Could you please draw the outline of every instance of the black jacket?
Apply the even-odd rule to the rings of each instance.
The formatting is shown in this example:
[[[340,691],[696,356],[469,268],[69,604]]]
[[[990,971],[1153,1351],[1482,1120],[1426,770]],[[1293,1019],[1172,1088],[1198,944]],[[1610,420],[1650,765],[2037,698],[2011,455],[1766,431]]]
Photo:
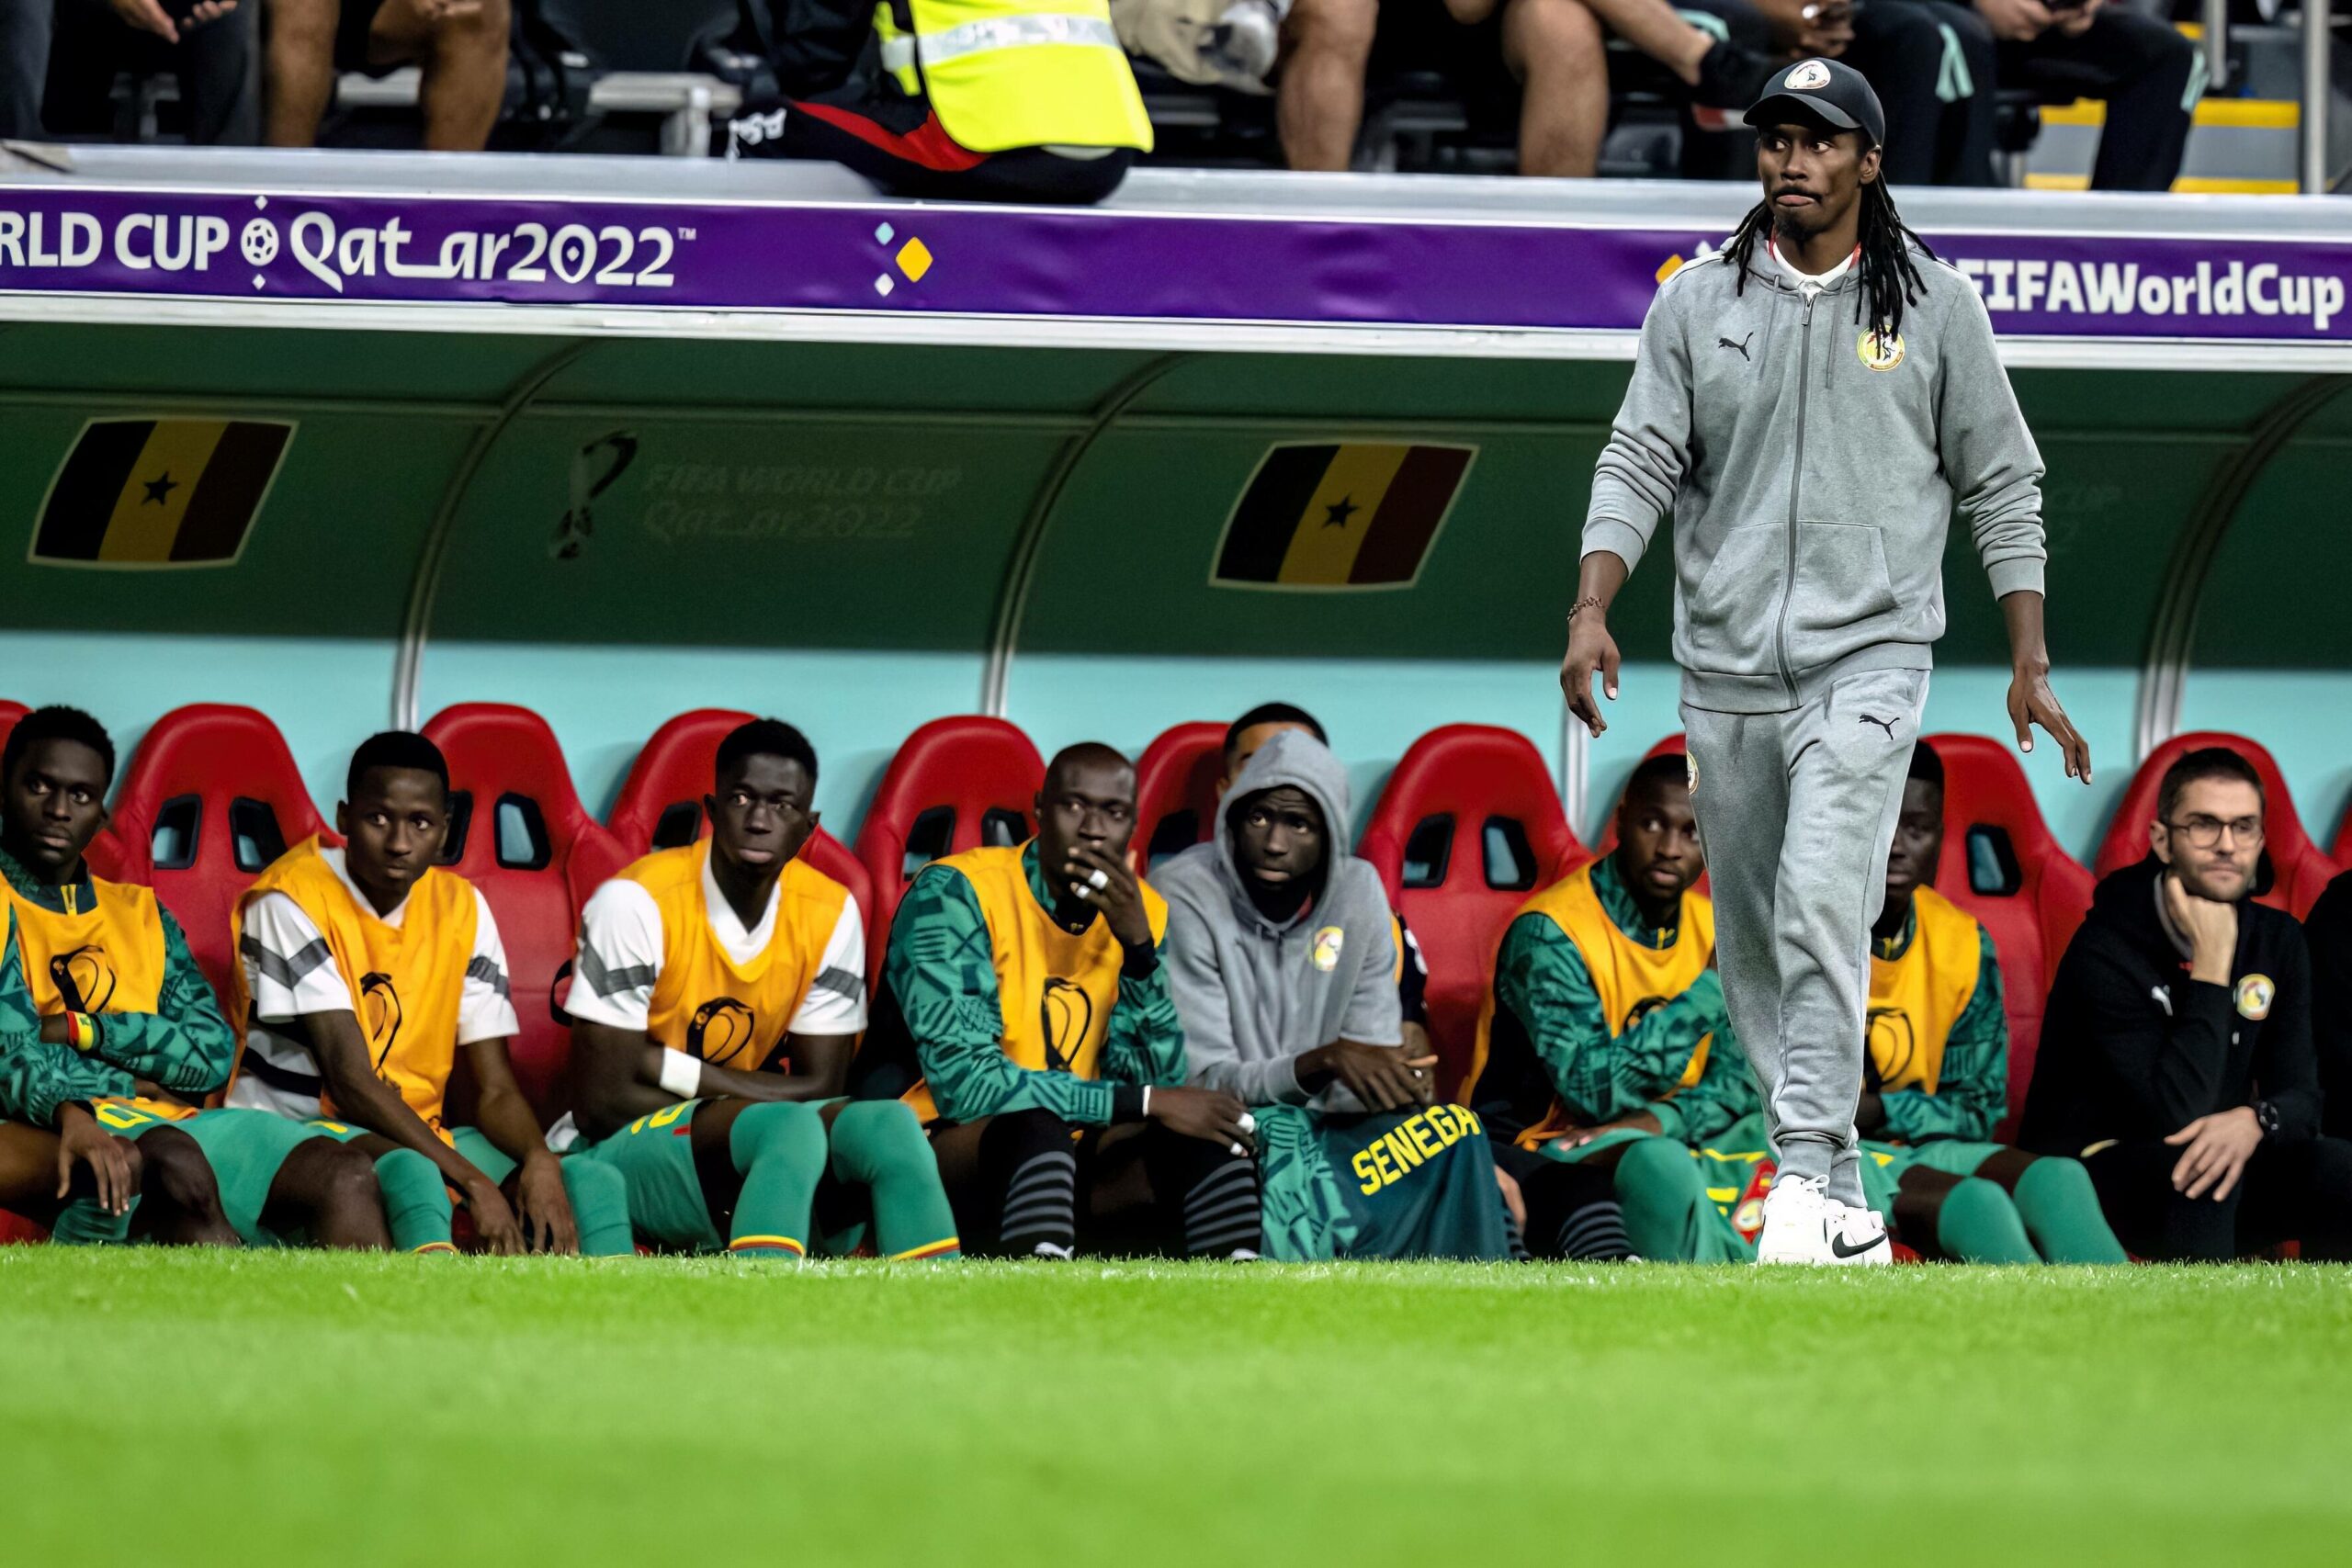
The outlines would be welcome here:
[[[2266,1099],[2278,1109],[2280,1141],[2307,1140],[2319,1130],[2321,1102],[2312,1044],[2311,974],[2301,930],[2290,916],[2248,901],[2238,906],[2238,939],[2230,987],[2192,981],[2157,912],[2157,881],[2163,866],[2152,857],[2099,883],[2091,913],[2065,952],[2050,1000],[2018,1143],[2036,1153],[2073,1156],[2096,1142],[2160,1140],[2201,1116]],[[2260,1004],[2244,982],[2257,975],[2270,981],[2271,999],[2262,1018],[2245,1015]]]
[[[2304,933],[2313,976],[2313,1034],[2323,1100],[2323,1129],[2329,1136],[2352,1138],[2352,871],[2335,878],[2304,919]]]

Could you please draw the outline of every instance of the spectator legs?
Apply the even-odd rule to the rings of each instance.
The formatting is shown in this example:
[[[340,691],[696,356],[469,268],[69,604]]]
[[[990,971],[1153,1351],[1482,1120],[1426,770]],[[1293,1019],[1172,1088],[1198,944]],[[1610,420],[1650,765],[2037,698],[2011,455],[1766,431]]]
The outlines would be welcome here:
[[[1870,79],[1886,110],[1887,134],[1883,167],[1886,177],[1895,189],[1934,184],[1992,185],[1997,98],[1992,36],[1973,13],[1960,6],[1908,0],[1884,0],[1856,13],[1856,39],[1845,58]]]
[[[52,30],[52,0],[0,0],[0,138],[39,141],[44,134],[41,117]]]
[[[1667,0],[1580,0],[1606,28],[1644,54],[1672,71],[1687,85],[1698,85],[1701,62],[1715,41],[1712,36],[1683,18]]]
[[[505,95],[510,0],[379,0],[366,35],[366,65],[372,70],[415,62],[422,67],[421,106],[426,151],[479,151],[486,144]],[[368,7],[371,0],[272,0],[267,53],[269,95],[265,140],[272,146],[311,146],[334,92],[339,31],[352,50],[357,14],[346,27],[342,6]]]
[[[335,77],[334,53],[340,10],[337,0],[270,0],[266,57],[268,85],[264,139],[267,146],[305,148],[314,143],[319,124],[331,99]]]
[[[1522,175],[1586,177],[1595,175],[1608,120],[1609,91],[1603,34],[1599,20],[1581,0],[1509,0],[1502,22],[1504,61],[1522,85],[1519,170]]]
[[[1378,0],[1296,0],[1285,25],[1289,49],[1278,86],[1277,115],[1281,140],[1289,167],[1301,170],[1345,171],[1350,165],[1363,115],[1365,76],[1375,31]]]
[[[2093,189],[2157,191],[2168,189],[2179,170],[2203,73],[2196,47],[2165,23],[2110,6],[2100,9],[2082,35],[2071,38],[2056,28],[2026,44],[2003,44],[1999,54],[2003,77],[2050,94],[2073,93],[2107,101],[2108,114],[2091,178]]]
[[[447,0],[385,0],[370,32],[371,64],[412,61],[423,65],[421,107],[424,119],[424,147],[429,151],[478,151],[484,147],[495,124],[505,94],[511,16],[509,0],[482,0],[471,9],[447,8]]]

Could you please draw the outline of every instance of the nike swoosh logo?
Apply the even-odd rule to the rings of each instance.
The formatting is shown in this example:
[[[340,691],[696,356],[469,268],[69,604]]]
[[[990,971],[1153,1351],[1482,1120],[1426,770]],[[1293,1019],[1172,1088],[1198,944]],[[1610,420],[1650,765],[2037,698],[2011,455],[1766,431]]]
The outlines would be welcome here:
[[[1877,1247],[1886,1243],[1886,1235],[1883,1233],[1875,1238],[1858,1246],[1847,1246],[1842,1236],[1833,1236],[1830,1240],[1830,1249],[1833,1255],[1841,1259],[1860,1255]]]

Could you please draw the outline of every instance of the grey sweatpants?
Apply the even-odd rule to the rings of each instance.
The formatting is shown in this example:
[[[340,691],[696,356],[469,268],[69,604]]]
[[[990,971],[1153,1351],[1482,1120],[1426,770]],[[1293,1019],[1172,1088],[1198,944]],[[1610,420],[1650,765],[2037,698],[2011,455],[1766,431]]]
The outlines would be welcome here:
[[[1928,689],[1925,671],[1883,671],[1846,676],[1807,706],[1755,715],[1682,707],[1694,782],[1692,798],[1712,884],[1718,964],[1729,1016],[1747,1057],[1766,1108],[1774,1152],[1784,1173],[1829,1179],[1829,1197],[1862,1205],[1854,1118],[1861,1088],[1871,931],[1883,903],[1886,864]]]

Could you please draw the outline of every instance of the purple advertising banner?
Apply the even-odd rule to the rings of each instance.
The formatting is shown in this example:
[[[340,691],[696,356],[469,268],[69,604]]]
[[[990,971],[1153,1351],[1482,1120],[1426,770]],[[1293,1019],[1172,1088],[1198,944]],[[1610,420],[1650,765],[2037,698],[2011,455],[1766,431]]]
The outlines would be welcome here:
[[[1268,219],[954,207],[741,205],[117,190],[41,186],[0,188],[0,290],[26,293],[423,303],[507,302],[630,307],[1532,329],[1636,329],[1662,276],[1723,238],[1690,231],[1587,229],[1525,224]],[[2218,238],[1973,233],[1928,237],[1979,288],[2006,334],[2321,343],[2352,340],[2346,303],[2352,244]]]

